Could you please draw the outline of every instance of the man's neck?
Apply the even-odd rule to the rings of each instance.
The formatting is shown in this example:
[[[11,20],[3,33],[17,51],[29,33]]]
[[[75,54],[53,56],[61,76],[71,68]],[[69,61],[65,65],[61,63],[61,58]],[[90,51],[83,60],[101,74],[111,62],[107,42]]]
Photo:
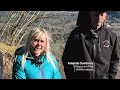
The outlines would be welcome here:
[[[96,32],[102,29],[102,27],[101,27],[97,29],[92,29]]]

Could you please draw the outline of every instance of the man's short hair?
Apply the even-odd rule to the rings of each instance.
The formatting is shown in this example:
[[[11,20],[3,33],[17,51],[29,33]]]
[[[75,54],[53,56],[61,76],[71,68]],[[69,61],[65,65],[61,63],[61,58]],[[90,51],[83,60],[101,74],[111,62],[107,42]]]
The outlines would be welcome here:
[[[103,13],[108,11],[101,11],[99,12],[103,12]]]

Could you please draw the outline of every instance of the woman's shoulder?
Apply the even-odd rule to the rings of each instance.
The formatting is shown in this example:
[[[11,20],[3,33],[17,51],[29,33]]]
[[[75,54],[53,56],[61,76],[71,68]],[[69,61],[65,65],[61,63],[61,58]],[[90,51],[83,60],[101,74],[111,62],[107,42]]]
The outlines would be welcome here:
[[[50,51],[49,55],[51,59],[52,59],[54,63],[57,63],[55,55],[51,52]],[[46,55],[45,56],[46,58]]]
[[[50,52],[50,54],[51,58],[55,60],[56,62],[56,58],[54,54]]]
[[[50,53],[52,59],[55,64],[57,64],[57,62],[56,58],[53,53]]]
[[[15,50],[15,56],[18,55],[22,55],[24,52],[25,47],[23,46],[18,48]]]
[[[15,62],[19,62],[20,63],[22,59],[23,51],[22,49],[18,51],[17,50],[17,54],[15,51]]]
[[[50,51],[50,56],[54,58],[55,58],[54,54],[51,52]]]

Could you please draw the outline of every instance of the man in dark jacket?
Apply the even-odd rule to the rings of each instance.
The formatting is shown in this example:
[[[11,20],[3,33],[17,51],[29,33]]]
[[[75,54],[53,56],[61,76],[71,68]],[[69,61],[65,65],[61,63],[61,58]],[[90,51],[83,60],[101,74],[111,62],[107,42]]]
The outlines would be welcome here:
[[[91,11],[87,12],[87,11],[85,12],[79,12],[77,23],[77,27],[71,33],[66,44],[62,59],[64,67],[65,74],[67,79],[115,79],[115,75],[117,74],[117,68],[119,61],[119,55],[118,48],[117,35],[110,30],[108,30],[102,26],[107,16],[107,12],[105,11]]]
[[[3,56],[1,52],[0,53],[0,79],[3,79]]]

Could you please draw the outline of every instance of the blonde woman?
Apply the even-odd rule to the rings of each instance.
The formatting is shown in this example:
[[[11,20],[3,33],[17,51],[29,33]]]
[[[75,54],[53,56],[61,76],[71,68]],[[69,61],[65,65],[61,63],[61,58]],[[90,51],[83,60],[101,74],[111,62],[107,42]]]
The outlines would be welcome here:
[[[61,79],[61,77],[60,72],[58,67],[57,62],[54,56],[50,51],[50,40],[51,40],[47,32],[42,28],[34,28],[29,34],[25,46],[20,49],[17,54],[15,60],[13,64],[13,69],[12,78],[15,79]]]

